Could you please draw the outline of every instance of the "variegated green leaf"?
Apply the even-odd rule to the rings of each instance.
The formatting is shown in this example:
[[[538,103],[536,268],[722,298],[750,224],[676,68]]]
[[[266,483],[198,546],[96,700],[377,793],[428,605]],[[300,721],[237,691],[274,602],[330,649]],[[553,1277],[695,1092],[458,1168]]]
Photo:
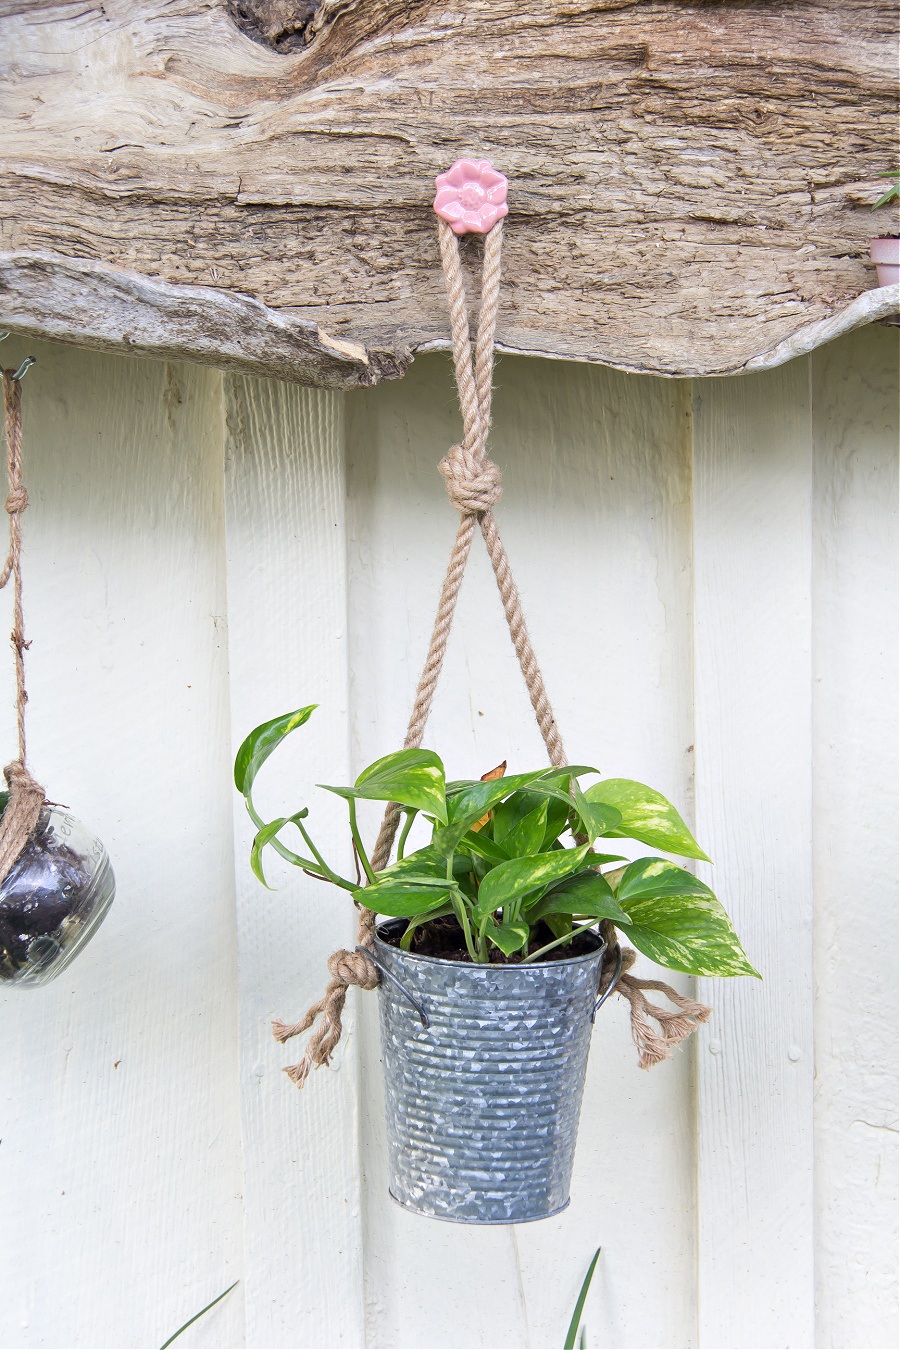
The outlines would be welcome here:
[[[545,894],[536,904],[523,908],[522,915],[532,924],[552,913],[609,919],[616,923],[629,921],[629,916],[622,908],[602,875],[594,871],[582,871],[565,879]]]
[[[239,792],[246,796],[250,793],[255,777],[266,760],[288,734],[306,722],[318,705],[309,705],[293,712],[282,715],[258,726],[245,738],[237,753],[234,768],[234,782]]]
[[[486,933],[489,940],[507,955],[511,955],[527,945],[529,937],[529,925],[524,923],[514,923],[503,925],[490,924],[487,928]]]
[[[629,914],[630,923],[618,925],[635,947],[659,964],[685,973],[702,976],[760,976],[748,960],[725,910],[714,896],[710,895],[672,896],[623,902],[622,906]]]
[[[530,857],[514,859],[498,866],[488,873],[480,885],[477,906],[478,912],[482,914],[490,913],[532,891],[546,887],[578,870],[588,850],[585,846],[577,849],[553,851]]]
[[[622,904],[631,899],[643,899],[674,895],[714,896],[714,892],[700,880],[676,864],[664,859],[651,857],[637,860],[626,867],[622,873],[617,889],[618,898]]]
[[[496,843],[481,831],[468,830],[462,837],[459,843],[459,849],[483,859],[494,865],[504,862],[509,860],[510,855],[502,846]]]
[[[400,879],[387,878],[353,892],[354,901],[376,913],[397,917],[411,918],[429,913],[443,904],[449,893],[448,881],[424,874],[411,873]]]
[[[632,838],[665,851],[706,861],[710,860],[693,838],[684,821],[670,802],[658,792],[638,782],[624,779],[611,779],[593,785],[585,791],[588,802],[612,807],[621,813],[621,823],[604,833],[609,837]]]
[[[444,794],[445,788],[443,763],[434,752],[421,749],[408,749],[386,756],[366,768],[359,776],[353,788],[321,785],[325,789],[345,798],[391,801],[424,811],[442,822],[446,822],[447,812]]]
[[[410,874],[416,874],[432,876],[439,878],[447,878],[447,861],[432,846],[428,845],[381,870],[377,875],[378,880],[403,878]]]
[[[537,808],[526,815],[504,836],[503,846],[509,858],[532,856],[540,852],[545,837],[548,811],[548,803],[546,798]]]
[[[491,810],[498,803],[522,787],[541,777],[541,770],[533,773],[516,774],[471,784],[448,800],[448,823],[452,825],[477,821]]]

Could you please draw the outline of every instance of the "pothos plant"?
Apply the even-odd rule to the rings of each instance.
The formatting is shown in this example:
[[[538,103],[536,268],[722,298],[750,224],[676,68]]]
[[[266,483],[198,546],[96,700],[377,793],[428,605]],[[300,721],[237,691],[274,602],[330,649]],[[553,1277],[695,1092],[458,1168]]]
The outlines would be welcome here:
[[[308,807],[265,823],[255,808],[251,790],[260,768],[284,738],[307,721],[317,705],[310,705],[260,725],[240,745],[233,776],[257,830],[250,855],[253,871],[264,885],[263,854],[270,847],[291,863],[349,893],[355,901],[377,913],[408,921],[399,945],[409,951],[415,932],[440,919],[455,917],[471,962],[485,964],[494,958],[534,963],[603,920],[610,920],[644,954],[670,969],[701,976],[758,975],[746,956],[726,912],[711,889],[691,873],[666,858],[651,855],[629,863],[621,854],[596,851],[598,840],[630,839],[670,854],[708,861],[675,808],[656,791],[630,779],[602,779],[583,788],[581,778],[600,775],[588,765],[505,774],[505,765],[483,779],[446,782],[442,759],[428,749],[408,749],[383,757],[363,770],[353,786],[319,785],[346,800],[355,851],[365,875],[365,886],[341,875],[327,863],[307,829]],[[398,803],[403,816],[394,862],[376,872],[360,834],[355,808],[359,799]],[[431,842],[407,855],[410,830],[419,815],[431,825]],[[299,832],[305,852],[289,849],[281,836],[291,826]]]

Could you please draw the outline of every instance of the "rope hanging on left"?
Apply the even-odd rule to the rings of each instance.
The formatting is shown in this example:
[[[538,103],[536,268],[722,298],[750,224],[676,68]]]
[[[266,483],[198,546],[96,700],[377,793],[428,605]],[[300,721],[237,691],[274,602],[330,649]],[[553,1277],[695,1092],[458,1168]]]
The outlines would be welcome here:
[[[21,377],[34,362],[29,357],[15,370],[3,370],[8,482],[9,552],[0,574],[0,589],[13,579],[13,627],[11,639],[15,655],[18,757],[3,770],[10,791],[0,822],[0,981],[25,987],[42,986],[57,977],[98,928],[115,896],[115,879],[104,845],[65,809],[46,801],[44,790],[33,778],[26,763],[25,712],[28,697],[25,685],[24,654],[30,645],[25,636],[22,591],[22,546],[21,517],[29,502],[23,479]]]
[[[6,586],[12,576],[14,586],[12,643],[15,654],[18,758],[6,766],[4,773],[9,789],[9,800],[0,822],[0,885],[5,880],[35,829],[45,798],[44,790],[32,777],[26,765],[25,708],[28,698],[25,685],[24,653],[30,644],[25,638],[22,598],[21,537],[21,517],[28,505],[28,495],[22,477],[22,438],[21,379],[24,369],[2,371],[7,448],[8,494],[5,505],[9,518],[9,551],[0,576],[0,589]]]

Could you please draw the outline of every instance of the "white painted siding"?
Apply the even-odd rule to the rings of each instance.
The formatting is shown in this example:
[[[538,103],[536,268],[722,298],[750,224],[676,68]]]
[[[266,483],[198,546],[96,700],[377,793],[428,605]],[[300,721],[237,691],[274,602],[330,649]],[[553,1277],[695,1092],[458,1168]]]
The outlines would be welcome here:
[[[697,871],[716,886],[763,980],[700,981],[700,997],[714,1008],[714,1018],[698,1045],[700,1330],[701,1344],[720,1347],[803,1346],[814,1344],[812,1040],[811,527],[812,469],[808,367],[803,361],[739,380],[711,380],[695,388],[694,458],[696,783],[698,834],[716,865],[701,864]]]
[[[33,644],[27,660],[31,768],[53,799],[66,803],[105,840],[117,874],[118,896],[98,936],[52,986],[0,994],[2,1141],[0,1145],[0,1302],[3,1343],[8,1346],[156,1347],[190,1315],[242,1274],[235,922],[230,812],[222,445],[221,376],[198,368],[127,360],[50,345],[28,344],[38,359],[23,388],[26,468],[31,505],[24,521],[26,624]],[[196,1345],[240,1344],[244,1329],[240,1298],[222,1305],[197,1332]],[[1,740],[7,760],[14,754],[13,685],[5,683]],[[20,360],[11,338],[2,345],[4,362]],[[9,632],[5,592],[2,632]]]
[[[897,1343],[897,1002],[896,991],[897,917],[897,607],[897,346],[873,328],[831,344],[811,357],[814,424],[813,676],[815,943],[817,1333],[819,1345],[889,1347]]]
[[[895,830],[896,332],[872,327],[768,375],[694,383],[627,376],[600,368],[505,358],[498,364],[493,453],[505,472],[499,519],[569,752],[609,772],[651,781],[693,811],[722,895],[766,980],[711,990],[717,1017],[673,1063],[639,1072],[620,999],[603,1010],[594,1037],[570,1210],[541,1224],[485,1231],[413,1218],[386,1198],[375,999],[353,991],[336,1062],[298,1094],[279,1069],[296,1057],[269,1037],[269,1018],[296,1015],[323,989],[325,955],[353,935],[346,901],[273,860],[268,893],[248,873],[249,826],[229,787],[232,751],[258,720],[310,701],[323,705],[259,779],[265,810],[310,803],[333,849],[345,848],[340,808],[309,796],[315,781],[339,781],[400,743],[455,522],[434,465],[459,431],[448,361],[422,357],[403,382],[343,395],[9,339],[0,350],[7,366],[32,351],[39,363],[26,377],[25,569],[31,752],[35,774],[105,839],[117,870],[119,897],[93,944],[47,990],[0,993],[0,1344],[7,1347],[153,1347],[237,1277],[239,1288],[179,1342],[185,1346],[537,1347],[560,1344],[588,1257],[604,1246],[586,1313],[589,1346],[886,1346],[895,1343]],[[456,774],[482,771],[505,757],[526,768],[543,754],[477,538],[428,738]],[[11,663],[0,742],[14,747]]]

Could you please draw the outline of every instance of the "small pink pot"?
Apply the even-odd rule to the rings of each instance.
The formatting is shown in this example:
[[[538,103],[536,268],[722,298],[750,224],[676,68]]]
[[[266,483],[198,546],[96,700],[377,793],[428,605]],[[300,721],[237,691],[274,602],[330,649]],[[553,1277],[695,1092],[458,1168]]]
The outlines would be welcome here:
[[[874,238],[870,242],[870,256],[876,267],[879,287],[900,283],[900,238]]]

